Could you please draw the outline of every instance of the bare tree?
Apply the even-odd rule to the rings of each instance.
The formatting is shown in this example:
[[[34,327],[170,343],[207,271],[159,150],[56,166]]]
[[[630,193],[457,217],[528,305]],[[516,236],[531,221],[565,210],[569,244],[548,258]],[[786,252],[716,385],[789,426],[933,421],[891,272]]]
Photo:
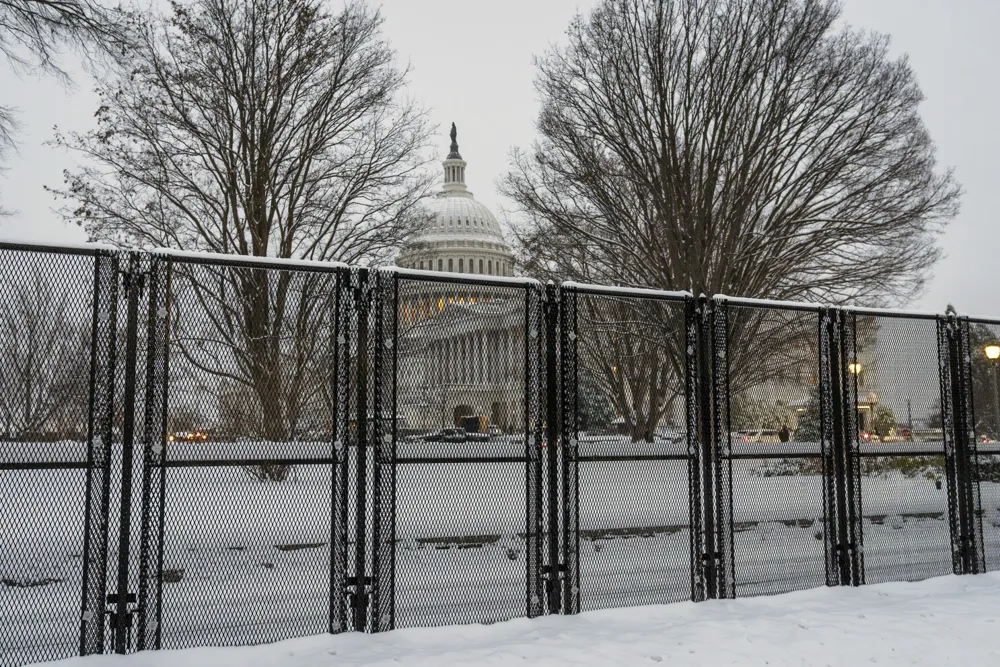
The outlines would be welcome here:
[[[57,142],[82,154],[92,166],[66,173],[62,194],[74,203],[65,210],[66,218],[83,225],[92,239],[246,255],[362,263],[378,261],[396,250],[422,216],[417,204],[431,186],[422,159],[428,135],[424,112],[404,98],[407,71],[396,68],[394,53],[380,36],[382,17],[359,2],[350,2],[339,14],[328,14],[319,0],[200,0],[191,5],[174,5],[169,18],[131,14],[131,52],[98,78],[98,129],[88,134],[60,136]],[[194,329],[192,314],[201,319],[196,336],[178,330],[172,338],[185,354],[191,368],[231,382],[247,391],[263,412],[258,436],[274,440],[302,432],[300,418],[310,380],[307,374],[317,349],[322,309],[333,283],[331,275],[310,280],[286,271],[175,266],[175,286],[187,290],[188,312],[178,313],[175,327]]]
[[[106,52],[122,46],[122,35],[107,9],[94,0],[2,0],[0,4],[0,53],[17,73],[38,71],[53,75],[65,82],[69,81],[67,74],[55,61],[61,46],[70,46],[88,55],[98,51]],[[18,126],[15,107],[0,104],[0,160],[15,144],[15,137]]]
[[[939,253],[935,237],[957,211],[960,189],[949,171],[936,171],[934,146],[917,112],[922,95],[906,59],[890,59],[887,38],[838,26],[839,4],[831,0],[605,0],[587,17],[578,17],[568,29],[568,43],[537,60],[537,88],[542,101],[537,141],[530,152],[517,151],[501,189],[519,205],[522,258],[529,271],[600,282],[778,299],[881,305],[903,302],[920,292]],[[734,388],[746,388],[775,374],[767,359],[784,366],[802,363],[816,330],[812,323],[783,331],[750,312],[741,312],[730,323],[731,366],[757,375],[757,380],[733,377]]]
[[[0,52],[16,70],[40,70],[65,78],[65,74],[56,61],[61,46],[71,46],[89,53],[96,48],[109,49],[121,45],[122,35],[106,6],[94,0],[4,0],[0,5]]]
[[[31,282],[11,287],[10,297],[0,300],[0,426],[6,437],[17,439],[47,437],[81,437],[85,434],[88,412],[90,349],[90,328],[84,316],[77,317],[73,310],[74,297],[63,290],[61,294],[50,280],[37,276]]]
[[[676,304],[622,297],[592,296],[577,296],[576,319],[580,368],[591,378],[591,389],[601,396],[586,397],[593,404],[603,399],[627,425],[629,435],[633,441],[652,442],[657,427],[665,417],[673,417],[671,410],[676,400],[684,391],[684,349],[685,343],[683,309]]]
[[[427,191],[431,178],[423,171],[427,129],[424,112],[403,99],[406,72],[395,68],[393,51],[379,38],[382,16],[353,1],[338,15],[326,14],[317,0],[201,0],[189,6],[174,5],[172,16],[132,15],[131,39],[136,45],[96,81],[101,104],[97,112],[98,129],[85,135],[58,136],[57,142],[89,159],[95,166],[67,172],[61,193],[76,204],[63,210],[66,218],[84,226],[91,238],[244,255],[358,262],[380,259],[395,250],[418,218],[417,202]]]

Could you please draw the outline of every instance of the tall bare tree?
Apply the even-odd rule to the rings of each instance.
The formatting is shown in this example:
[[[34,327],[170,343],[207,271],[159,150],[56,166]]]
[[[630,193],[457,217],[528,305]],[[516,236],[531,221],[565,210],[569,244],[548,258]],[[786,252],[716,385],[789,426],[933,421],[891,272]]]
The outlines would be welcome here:
[[[354,1],[336,15],[327,14],[318,0],[200,0],[190,5],[173,4],[170,17],[134,13],[126,16],[134,46],[97,79],[97,129],[87,134],[58,136],[57,142],[87,158],[93,166],[66,172],[62,193],[75,203],[63,212],[96,239],[246,255],[351,261],[373,260],[393,251],[404,237],[431,180],[422,170],[427,131],[424,112],[404,99],[406,72],[395,67],[395,54],[380,37],[381,15]]]
[[[13,439],[82,437],[86,432],[88,412],[90,354],[90,330],[86,308],[75,309],[80,296],[60,289],[48,278],[37,276],[29,282],[10,285],[7,295],[0,302],[0,433]]]
[[[530,151],[517,151],[501,188],[517,203],[522,219],[518,233],[528,270],[627,285],[793,300],[887,304],[902,302],[918,294],[939,254],[935,237],[957,212],[960,190],[950,172],[936,169],[934,145],[917,112],[922,95],[906,58],[890,59],[887,38],[839,26],[839,3],[831,0],[603,0],[591,14],[572,21],[566,46],[555,48],[537,60],[537,89],[542,101],[537,141]],[[748,387],[774,374],[765,361],[805,352],[816,331],[811,325],[781,332],[782,341],[751,333],[769,325],[753,314],[739,313],[742,322],[730,322],[731,367],[756,373],[757,381],[734,376],[735,387]]]
[[[432,183],[423,168],[428,130],[424,112],[405,98],[406,71],[395,66],[395,55],[380,35],[382,17],[359,2],[350,2],[340,13],[329,14],[319,0],[199,0],[189,5],[173,4],[169,17],[135,13],[127,15],[132,49],[98,78],[98,128],[89,134],[59,136],[58,142],[86,157],[87,167],[67,172],[61,193],[71,201],[65,217],[83,225],[92,239],[243,255],[366,263],[392,254],[421,217],[417,204]],[[175,286],[185,291],[186,312],[178,312],[173,339],[184,353],[191,373],[214,376],[203,386],[244,388],[246,413],[260,411],[258,436],[273,440],[297,435],[309,368],[317,358],[322,314],[333,279],[296,277],[292,272],[175,266]]]
[[[106,4],[92,0],[4,0],[0,5],[0,51],[10,64],[20,71],[39,70],[65,78],[66,74],[56,61],[62,46],[71,46],[89,53],[96,49],[109,49],[121,45],[122,34]]]
[[[3,0],[0,4],[0,52],[15,72],[41,72],[54,75],[65,82],[69,81],[68,75],[56,61],[61,47],[70,46],[87,55],[100,51],[106,52],[122,46],[122,35],[115,21],[111,20],[111,13],[101,4],[92,0]],[[10,100],[0,100],[0,155],[0,160],[15,144],[15,137],[18,126],[15,108],[6,103]]]

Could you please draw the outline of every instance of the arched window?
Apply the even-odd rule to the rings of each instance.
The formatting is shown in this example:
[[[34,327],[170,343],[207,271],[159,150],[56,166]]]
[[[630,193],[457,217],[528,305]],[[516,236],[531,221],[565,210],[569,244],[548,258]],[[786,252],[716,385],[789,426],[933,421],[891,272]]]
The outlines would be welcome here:
[[[450,258],[448,264],[448,271],[450,272],[454,272],[453,259]]]
[[[481,275],[484,271],[483,272],[484,266],[484,261],[480,257],[479,262],[479,272]]]
[[[419,267],[422,271],[424,268],[424,263],[425,262],[421,261],[419,263]]]
[[[463,259],[459,257],[458,264],[458,272],[463,272]]]
[[[438,261],[438,271],[442,271],[443,269],[443,261],[444,260],[440,259]]]
[[[488,271],[489,275],[493,275],[493,265],[492,260],[488,260],[487,265],[488,267]]]

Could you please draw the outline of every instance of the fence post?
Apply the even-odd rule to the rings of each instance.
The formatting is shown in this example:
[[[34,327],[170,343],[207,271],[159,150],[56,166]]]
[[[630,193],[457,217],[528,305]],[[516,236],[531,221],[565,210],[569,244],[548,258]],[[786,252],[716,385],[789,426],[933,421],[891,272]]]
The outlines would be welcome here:
[[[331,536],[329,621],[328,626],[331,633],[342,632],[350,627],[351,621],[345,595],[348,561],[348,482],[350,428],[351,350],[350,327],[352,311],[351,304],[351,271],[345,268],[337,268],[335,275],[335,289],[331,332],[334,361],[334,370],[331,382],[332,395],[333,441],[331,480],[331,510],[330,524]]]
[[[541,285],[525,288],[524,404],[525,408],[524,416],[526,493],[525,560],[527,585],[526,596],[526,616],[532,618],[542,615],[545,610],[544,562],[546,557],[542,548],[544,507],[543,492],[543,462],[541,453],[544,435],[542,424],[545,417],[544,406],[540,392],[544,381],[542,374],[545,315],[543,311],[545,292]]]
[[[857,362],[856,335],[856,315],[842,310],[834,310],[832,314],[835,335],[831,343],[838,367],[835,380],[839,388],[836,397],[835,415],[841,425],[838,457],[842,468],[843,500],[837,511],[844,516],[846,526],[841,551],[846,557],[848,566],[847,577],[841,581],[842,585],[858,586],[865,584],[862,499],[860,483],[860,454],[857,423],[857,374],[850,372],[850,365]]]
[[[954,319],[950,314],[937,320],[939,372],[943,439],[944,440],[949,529],[952,555],[953,574],[962,574],[964,569],[962,513],[960,507],[959,477],[957,473],[957,451],[956,424],[958,408],[955,404],[956,367],[954,337]]]
[[[375,312],[373,395],[372,451],[373,465],[372,508],[371,631],[377,632],[394,629],[395,613],[395,588],[396,466],[395,445],[397,437],[397,381],[398,347],[397,343],[399,302],[398,293],[398,277],[394,272],[378,271],[373,276],[375,281],[372,302]]]
[[[818,379],[820,395],[820,450],[822,466],[824,522],[823,526],[826,582],[827,587],[842,585],[839,520],[842,506],[838,502],[837,450],[835,432],[833,426],[835,407],[841,404],[841,393],[834,388],[834,359],[840,348],[835,342],[837,312],[832,309],[819,310],[818,345],[820,366]]]
[[[355,576],[348,580],[350,593],[354,611],[354,630],[361,631],[367,630],[367,599],[368,587],[366,547],[368,537],[367,514],[367,455],[369,434],[368,413],[369,363],[369,269],[361,268],[355,272],[354,298],[355,314],[357,323],[356,408],[356,479]]]
[[[700,506],[701,519],[702,549],[698,556],[702,562],[705,587],[705,598],[710,599],[717,597],[717,558],[718,552],[715,519],[715,502],[713,466],[715,455],[713,412],[714,403],[713,398],[712,349],[713,337],[710,302],[703,294],[698,300],[698,381],[697,385],[698,403],[698,423],[697,428],[699,448],[699,486],[701,492],[697,502]]]
[[[546,596],[549,613],[559,613],[561,609],[562,588],[560,578],[563,569],[560,556],[559,467],[559,444],[558,365],[558,330],[559,316],[556,286],[551,281],[546,285],[543,306],[545,333],[545,432],[547,483],[547,563],[542,567],[546,578]]]
[[[688,297],[685,303],[685,398],[686,416],[690,542],[691,600],[697,602],[707,599],[706,564],[704,557],[703,503],[704,497],[701,481],[702,459],[700,402],[702,381],[700,370],[701,366],[701,301]]]
[[[105,614],[109,534],[111,455],[116,359],[119,254],[102,251],[95,255],[90,359],[87,469],[80,627],[80,655],[102,654],[105,649]]]
[[[974,440],[971,374],[971,352],[969,348],[968,325],[950,312],[945,320],[939,320],[939,368],[941,375],[942,413],[948,481],[949,521],[952,542],[953,570],[956,574],[973,574],[985,570],[984,561],[978,481],[976,446]]]
[[[849,585],[852,581],[849,548],[850,542],[848,520],[847,465],[845,415],[847,407],[843,370],[842,366],[848,353],[843,347],[841,336],[843,322],[839,311],[829,309],[826,314],[828,337],[832,348],[829,360],[828,390],[833,398],[833,408],[829,414],[832,438],[832,471],[823,473],[832,475],[834,496],[831,508],[836,519],[834,527],[836,531],[834,545],[837,585]]]
[[[136,603],[136,594],[129,591],[129,579],[133,473],[135,430],[135,419],[139,297],[144,288],[145,277],[140,266],[142,259],[138,252],[130,252],[128,270],[121,274],[126,292],[126,346],[124,364],[124,377],[121,478],[118,552],[116,592],[107,595],[107,603],[115,608],[112,617],[114,632],[113,650],[118,654],[125,654],[128,649],[128,635],[133,620],[127,605]]]
[[[728,305],[724,300],[711,299],[710,306],[711,338],[712,410],[713,436],[711,465],[714,473],[712,496],[714,500],[715,550],[713,555],[715,583],[714,597],[722,599],[735,597],[735,578],[733,537],[734,533],[732,500],[732,445],[730,431],[731,414],[729,376],[729,346]]]
[[[161,618],[163,543],[163,519],[165,488],[165,473],[167,413],[169,317],[170,291],[170,264],[168,260],[152,256],[148,279],[148,295],[146,373],[144,407],[143,461],[139,566],[138,617],[136,636],[136,650],[159,649],[161,644]]]
[[[968,553],[966,574],[977,574],[986,571],[983,537],[979,463],[975,429],[976,421],[975,417],[972,366],[971,334],[968,317],[957,318],[955,330],[959,361],[959,388],[962,401],[962,419],[964,431],[956,431],[956,440],[960,441],[964,486],[964,507],[967,518],[966,522]]]
[[[579,536],[578,429],[578,375],[576,302],[577,296],[573,289],[562,286],[559,295],[559,319],[560,347],[559,368],[560,394],[559,398],[561,423],[560,429],[562,512],[562,559],[565,570],[563,577],[563,614],[578,614],[580,606],[579,555]]]

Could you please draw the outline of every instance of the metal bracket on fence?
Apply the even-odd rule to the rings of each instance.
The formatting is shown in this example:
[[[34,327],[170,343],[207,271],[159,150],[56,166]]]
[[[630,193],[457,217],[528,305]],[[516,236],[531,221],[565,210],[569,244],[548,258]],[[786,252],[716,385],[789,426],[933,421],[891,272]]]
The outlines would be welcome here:
[[[108,620],[109,630],[113,636],[115,646],[126,647],[130,644],[134,617],[138,610],[137,608],[128,609],[125,605],[133,605],[137,603],[137,595],[133,593],[127,593],[123,596],[116,593],[106,594],[105,602],[110,608],[103,613]]]
[[[567,569],[566,564],[560,563],[554,566],[552,565],[543,565],[542,570],[545,581],[546,593],[548,600],[550,611],[558,611],[560,608],[562,589],[562,581],[566,575]]]
[[[367,609],[367,605],[361,601],[366,601],[370,598],[372,591],[373,578],[366,576],[363,577],[354,576],[346,578],[344,590],[347,596],[349,608],[353,610]],[[355,629],[360,631],[366,629],[363,627],[355,627]]]

